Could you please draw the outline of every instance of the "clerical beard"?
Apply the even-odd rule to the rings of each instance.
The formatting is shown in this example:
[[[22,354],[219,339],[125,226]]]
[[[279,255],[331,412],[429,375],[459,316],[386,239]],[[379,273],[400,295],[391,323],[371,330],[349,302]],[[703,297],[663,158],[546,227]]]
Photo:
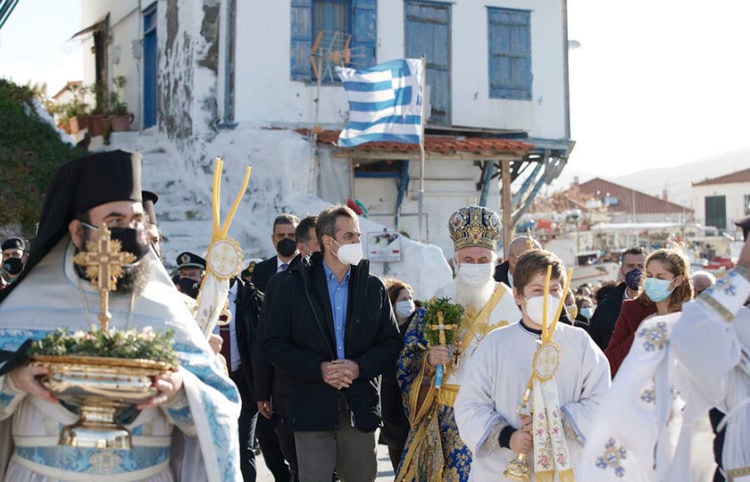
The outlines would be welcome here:
[[[133,265],[123,267],[123,276],[119,278],[116,284],[116,292],[123,294],[134,294],[138,296],[142,293],[149,279],[151,271],[151,265],[146,256],[137,263]],[[74,264],[75,270],[79,278],[90,281],[85,273],[85,267]],[[86,249],[83,250],[76,248],[76,254],[81,251],[86,252]],[[86,242],[90,241],[87,238]]]
[[[489,301],[496,288],[497,282],[490,276],[484,284],[477,286],[469,286],[457,279],[454,280],[455,294],[455,301],[461,304],[465,309],[477,312],[481,310]]]

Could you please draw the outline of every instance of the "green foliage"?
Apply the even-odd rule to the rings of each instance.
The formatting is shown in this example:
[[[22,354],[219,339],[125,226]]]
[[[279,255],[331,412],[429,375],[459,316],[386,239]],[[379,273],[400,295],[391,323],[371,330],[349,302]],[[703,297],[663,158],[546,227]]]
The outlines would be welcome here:
[[[29,351],[29,356],[41,355],[52,356],[87,356],[130,359],[141,359],[167,363],[173,366],[177,366],[177,358],[174,346],[174,332],[170,328],[163,333],[158,333],[147,327],[142,330],[132,329],[120,331],[113,329],[105,331],[95,328],[85,332],[81,331],[71,332],[67,329],[61,328],[46,335],[43,339],[35,341]]]
[[[424,318],[425,324],[425,335],[430,345],[437,345],[440,343],[439,338],[439,329],[433,327],[439,324],[438,312],[443,314],[443,325],[455,325],[456,328],[444,330],[447,345],[451,344],[454,336],[458,328],[461,324],[465,311],[463,306],[459,304],[451,303],[449,298],[434,298],[426,303],[425,307],[426,313]]]
[[[35,93],[27,86],[20,86],[4,79],[0,79],[0,188],[2,208],[0,212],[0,226],[12,223],[20,223],[26,236],[34,235],[34,227],[39,218],[45,193],[55,169],[70,160],[85,154],[82,150],[74,148],[61,140],[56,130],[35,113],[32,102]]]

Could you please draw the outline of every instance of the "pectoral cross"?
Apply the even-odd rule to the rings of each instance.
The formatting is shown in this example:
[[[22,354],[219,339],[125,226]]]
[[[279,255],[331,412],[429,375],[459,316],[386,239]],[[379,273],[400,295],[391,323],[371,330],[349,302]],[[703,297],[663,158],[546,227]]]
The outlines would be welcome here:
[[[100,293],[100,309],[98,317],[101,329],[106,332],[111,316],[109,309],[109,291],[116,291],[117,279],[123,275],[123,265],[132,263],[136,258],[133,254],[121,251],[121,241],[110,239],[110,232],[105,223],[102,223],[98,229],[98,240],[86,242],[87,251],[77,253],[73,260],[75,264],[86,267],[86,275]]]
[[[439,333],[439,341],[440,345],[446,345],[446,341],[445,330],[453,330],[458,328],[459,326],[455,324],[450,324],[448,325],[444,324],[444,316],[442,310],[437,313],[438,325],[427,325],[427,328],[433,329],[437,329]],[[460,354],[460,350],[456,349],[453,354],[454,359],[453,362],[453,368],[457,368],[459,360]]]

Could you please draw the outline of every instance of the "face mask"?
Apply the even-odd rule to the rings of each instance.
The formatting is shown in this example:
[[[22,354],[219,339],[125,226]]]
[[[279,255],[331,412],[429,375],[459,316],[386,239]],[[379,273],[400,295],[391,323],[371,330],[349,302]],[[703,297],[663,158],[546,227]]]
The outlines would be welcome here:
[[[110,239],[120,241],[122,251],[128,252],[132,254],[136,257],[134,264],[140,261],[150,250],[150,245],[145,231],[142,227],[136,228],[127,228],[115,227],[110,229]],[[81,223],[86,227],[93,230],[98,230],[97,228],[87,223]]]
[[[284,238],[278,242],[276,247],[277,251],[281,256],[286,257],[290,257],[295,253],[296,249],[296,242],[289,238]]]
[[[415,303],[411,300],[406,300],[402,301],[398,301],[396,304],[396,313],[400,318],[404,319],[409,317],[415,310]]]
[[[467,286],[474,287],[480,286],[488,282],[492,278],[493,270],[493,265],[489,263],[484,264],[460,264],[458,270],[456,278]]]
[[[361,243],[351,244],[347,244],[341,245],[334,240],[339,247],[339,248],[336,254],[337,258],[344,264],[349,264],[355,266],[359,264],[363,257],[362,247]]]
[[[189,296],[193,298],[197,298],[198,293],[200,284],[193,279],[184,277],[180,277],[178,281],[180,291]]]
[[[19,258],[9,258],[3,263],[3,267],[4,271],[10,275],[14,276],[19,274],[23,269],[23,261]]]
[[[654,302],[661,302],[668,298],[672,291],[669,287],[672,281],[673,280],[664,280],[648,277],[645,282],[644,290],[649,299]]]
[[[574,305],[566,305],[565,308],[568,314],[570,321],[572,321],[576,319],[578,314],[578,309],[577,305],[573,304]]]
[[[543,314],[544,296],[536,296],[531,298],[526,298],[526,313],[532,321],[541,326],[545,325],[543,318]],[[554,315],[561,301],[561,299],[552,295],[548,295],[547,309],[548,311],[547,316],[548,318],[546,326],[550,326],[552,321],[553,321]]]
[[[592,307],[582,307],[580,311],[582,316],[586,318],[587,319],[589,319],[593,316],[594,310]]]
[[[642,276],[642,271],[636,268],[626,273],[625,277],[625,281],[628,288],[633,291],[638,291],[640,284]]]

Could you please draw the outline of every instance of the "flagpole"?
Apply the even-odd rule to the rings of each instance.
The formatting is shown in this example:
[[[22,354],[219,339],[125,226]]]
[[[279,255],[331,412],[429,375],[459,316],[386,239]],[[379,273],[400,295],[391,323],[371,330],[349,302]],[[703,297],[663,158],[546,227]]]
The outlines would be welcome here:
[[[418,201],[418,228],[419,234],[418,239],[421,243],[423,240],[422,232],[423,222],[423,206],[424,184],[425,156],[424,140],[425,122],[425,109],[426,101],[425,97],[426,93],[426,76],[427,72],[426,65],[426,56],[422,55],[422,79],[421,91],[422,101],[421,105],[420,128],[420,181]]]

